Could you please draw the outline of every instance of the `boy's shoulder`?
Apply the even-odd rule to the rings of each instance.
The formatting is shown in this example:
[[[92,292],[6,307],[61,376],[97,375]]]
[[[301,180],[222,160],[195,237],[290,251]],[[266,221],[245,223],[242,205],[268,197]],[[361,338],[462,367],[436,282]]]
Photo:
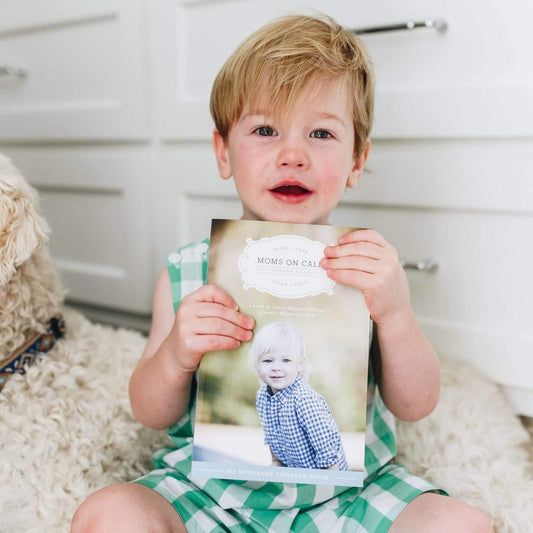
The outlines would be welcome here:
[[[180,248],[168,256],[167,261],[167,271],[169,276],[174,307],[174,311],[176,311],[181,300],[186,296],[197,290],[206,283],[207,271],[207,266],[209,251],[209,240],[206,239],[197,243],[193,243]]]
[[[167,256],[167,265],[179,269],[180,269],[183,263],[199,263],[206,262],[208,258],[209,244],[209,240],[208,238],[198,242],[189,244],[179,248]]]
[[[258,389],[256,392],[256,403],[265,403],[265,400],[268,393],[267,392],[267,386],[266,384],[262,384]]]
[[[301,379],[297,385],[292,392],[296,400],[297,406],[304,407],[310,404],[315,404],[325,402],[325,400],[323,396],[312,388],[308,383]]]

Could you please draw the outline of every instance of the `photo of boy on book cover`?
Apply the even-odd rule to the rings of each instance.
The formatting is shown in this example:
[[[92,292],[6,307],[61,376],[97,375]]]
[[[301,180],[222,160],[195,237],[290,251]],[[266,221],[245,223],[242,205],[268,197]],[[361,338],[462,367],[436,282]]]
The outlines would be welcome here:
[[[273,465],[301,468],[348,469],[339,430],[326,400],[307,383],[310,366],[306,357],[304,340],[300,331],[289,322],[279,321],[268,324],[259,330],[255,336],[250,353],[250,358],[262,384],[257,393],[256,406],[265,438],[265,442],[270,448]]]
[[[255,318],[254,339],[229,352],[211,352],[203,358],[199,373],[192,469],[195,476],[250,480],[281,480],[290,482],[359,485],[363,480],[364,462],[370,320],[364,298],[360,292],[348,286],[331,282],[319,266],[324,247],[348,231],[344,227],[234,220],[214,220],[212,225],[207,280],[227,291],[238,304],[241,311]]]

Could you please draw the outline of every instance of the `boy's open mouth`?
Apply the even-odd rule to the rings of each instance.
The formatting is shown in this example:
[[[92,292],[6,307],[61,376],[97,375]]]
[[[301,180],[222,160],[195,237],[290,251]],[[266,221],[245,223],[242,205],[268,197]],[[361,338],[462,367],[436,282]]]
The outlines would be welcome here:
[[[275,198],[280,202],[284,204],[293,205],[304,203],[313,193],[312,191],[299,184],[285,183],[269,190]]]
[[[280,194],[291,196],[299,196],[309,194],[310,192],[309,190],[301,186],[297,185],[283,185],[270,190],[275,193]]]

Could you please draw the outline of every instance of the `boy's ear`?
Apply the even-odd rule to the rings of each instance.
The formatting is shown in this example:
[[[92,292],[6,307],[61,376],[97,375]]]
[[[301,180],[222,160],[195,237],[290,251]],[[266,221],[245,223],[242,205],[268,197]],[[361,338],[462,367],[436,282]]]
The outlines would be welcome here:
[[[354,159],[354,164],[351,172],[348,178],[346,186],[352,189],[357,184],[363,172],[368,157],[371,144],[370,140],[367,140],[365,144],[365,148],[361,155],[355,158]]]
[[[232,172],[229,160],[227,143],[216,128],[213,132],[213,146],[215,153],[220,176],[224,179],[228,179],[232,176]]]

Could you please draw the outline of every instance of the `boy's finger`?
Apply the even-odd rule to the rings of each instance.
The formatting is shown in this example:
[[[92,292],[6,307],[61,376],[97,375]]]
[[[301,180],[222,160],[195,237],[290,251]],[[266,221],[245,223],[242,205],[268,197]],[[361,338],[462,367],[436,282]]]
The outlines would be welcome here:
[[[243,328],[249,330],[253,329],[255,322],[253,318],[237,311],[220,304],[204,302],[197,303],[197,308],[194,315],[199,318],[219,318],[227,322]]]
[[[327,246],[324,251],[325,258],[333,258],[349,256],[361,256],[373,259],[379,259],[383,251],[382,247],[376,244],[364,241],[364,242],[351,243],[340,246]]]
[[[198,353],[203,354],[215,351],[224,350],[230,350],[238,348],[241,344],[240,340],[231,337],[216,335],[207,335],[197,335],[191,342],[190,348]]]
[[[327,271],[332,270],[337,270],[360,271],[375,274],[379,265],[377,259],[360,256],[346,256],[348,257],[343,257],[331,259],[322,259],[320,263],[322,267]]]
[[[377,232],[371,229],[364,229],[360,230],[357,230],[344,235],[339,238],[338,245],[344,245],[349,243],[364,242],[370,242],[382,247],[388,244],[386,240]]]
[[[199,289],[194,293],[197,301],[202,302],[208,302],[217,303],[226,307],[230,309],[238,310],[238,305],[230,295],[226,291],[215,285],[209,284],[204,286]]]
[[[221,318],[209,317],[201,320],[197,320],[194,328],[194,332],[199,335],[216,335],[226,337],[230,337],[245,342],[251,340],[253,335],[250,329],[244,328]]]
[[[342,284],[351,286],[363,291],[364,291],[372,287],[375,283],[375,275],[367,272],[356,270],[344,270],[341,269],[337,270],[328,270],[327,273],[328,277]]]

